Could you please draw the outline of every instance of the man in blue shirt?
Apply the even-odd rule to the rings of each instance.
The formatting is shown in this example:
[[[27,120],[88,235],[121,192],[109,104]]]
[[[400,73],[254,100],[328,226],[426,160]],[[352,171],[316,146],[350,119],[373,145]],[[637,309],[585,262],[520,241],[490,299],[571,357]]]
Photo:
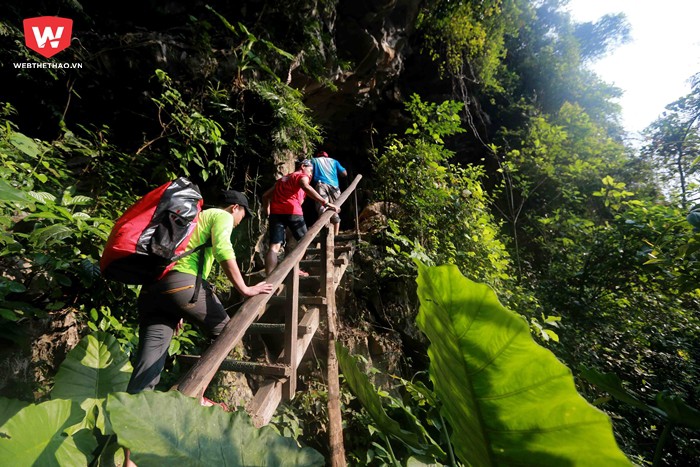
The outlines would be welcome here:
[[[316,206],[317,212],[321,215],[328,208],[327,204],[331,203],[335,203],[340,194],[338,176],[347,177],[347,170],[336,160],[329,157],[325,151],[321,151],[311,160],[313,167],[313,172],[314,188],[321,196],[325,201],[325,203],[316,202]],[[335,236],[339,233],[340,218],[336,212],[330,220],[334,227]]]

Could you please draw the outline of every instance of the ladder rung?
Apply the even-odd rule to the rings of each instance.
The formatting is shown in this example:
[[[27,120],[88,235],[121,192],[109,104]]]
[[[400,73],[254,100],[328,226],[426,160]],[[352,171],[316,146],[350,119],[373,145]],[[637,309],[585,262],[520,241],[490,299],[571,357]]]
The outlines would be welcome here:
[[[252,333],[263,334],[275,334],[284,333],[285,328],[285,324],[271,323],[253,323],[248,327],[248,332]]]
[[[300,276],[299,278],[300,282],[305,282],[320,281],[320,276],[316,275],[311,275],[307,276]]]
[[[336,255],[340,254],[341,253],[348,252],[352,251],[353,247],[354,246],[348,245],[337,245],[334,250]],[[322,249],[318,248],[308,248],[306,251],[307,254],[312,255],[320,254]]]
[[[299,303],[305,305],[326,305],[327,301],[325,297],[317,296],[300,296],[299,299]]]
[[[277,323],[254,323],[248,328],[248,332],[262,334],[280,334],[284,333],[285,329],[285,324]],[[301,336],[311,332],[311,326],[303,326],[299,325],[297,329],[298,329],[297,334]]]
[[[219,369],[226,371],[233,371],[251,374],[274,376],[289,376],[291,373],[291,369],[289,366],[282,364],[275,364],[252,362],[226,359],[221,365]]]
[[[337,242],[341,242],[357,240],[358,238],[358,234],[356,233],[348,233],[344,234],[340,234],[335,236],[335,241]]]
[[[220,366],[218,370],[229,371],[233,371],[261,375],[285,377],[291,375],[291,368],[287,365],[274,363],[274,364],[254,362],[243,361],[231,359],[225,359]],[[189,365],[194,365],[200,358],[200,356],[186,355],[178,355],[178,360],[184,364]]]
[[[300,266],[303,270],[304,268],[309,269],[320,268],[320,259],[313,259],[311,260],[304,260],[300,261]],[[334,259],[334,266],[340,266],[344,265],[348,263],[348,258],[344,256]]]
[[[286,297],[283,295],[273,295],[268,301],[268,305],[272,306],[285,304],[284,303],[286,302]]]

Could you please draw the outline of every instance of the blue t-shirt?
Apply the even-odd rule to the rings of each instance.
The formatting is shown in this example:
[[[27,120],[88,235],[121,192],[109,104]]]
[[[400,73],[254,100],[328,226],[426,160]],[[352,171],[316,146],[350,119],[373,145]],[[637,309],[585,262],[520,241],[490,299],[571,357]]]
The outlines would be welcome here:
[[[338,173],[347,171],[337,160],[329,157],[322,156],[311,159],[314,171],[313,175],[313,179],[315,183],[321,182],[334,187],[339,188]]]

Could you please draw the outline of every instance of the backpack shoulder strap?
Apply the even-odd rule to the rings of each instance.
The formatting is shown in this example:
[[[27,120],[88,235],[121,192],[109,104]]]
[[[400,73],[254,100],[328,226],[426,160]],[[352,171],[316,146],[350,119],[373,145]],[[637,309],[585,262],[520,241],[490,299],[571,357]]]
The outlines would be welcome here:
[[[210,238],[208,241],[201,245],[185,253],[180,256],[186,256],[195,252],[199,251],[198,265],[197,278],[196,276],[195,286],[192,298],[190,299],[190,303],[196,303],[203,279],[204,259],[205,248],[212,246],[212,242]]]

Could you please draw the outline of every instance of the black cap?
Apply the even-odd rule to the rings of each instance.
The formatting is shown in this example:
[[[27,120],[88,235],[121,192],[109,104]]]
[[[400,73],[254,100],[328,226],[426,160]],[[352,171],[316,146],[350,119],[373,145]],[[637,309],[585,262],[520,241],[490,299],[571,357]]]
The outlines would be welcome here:
[[[231,205],[236,204],[243,208],[245,212],[247,217],[253,217],[253,214],[249,207],[249,203],[247,197],[242,193],[238,191],[232,190],[223,190],[221,199],[223,203],[227,205]]]

